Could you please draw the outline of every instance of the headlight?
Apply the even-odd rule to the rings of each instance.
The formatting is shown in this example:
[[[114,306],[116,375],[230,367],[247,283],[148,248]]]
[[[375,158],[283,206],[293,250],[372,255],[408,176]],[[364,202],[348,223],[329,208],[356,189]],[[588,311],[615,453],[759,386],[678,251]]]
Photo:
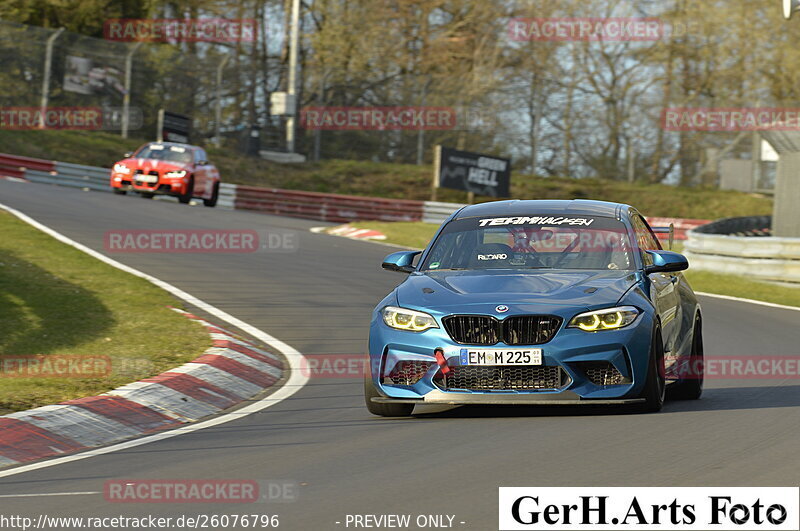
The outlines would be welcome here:
[[[131,171],[128,167],[122,164],[118,163],[116,163],[113,168],[114,171],[118,173],[129,174]]]
[[[180,170],[176,171],[167,172],[164,177],[171,178],[181,178],[185,176],[187,172],[184,170]]]
[[[577,314],[570,322],[568,327],[575,328],[590,332],[619,329],[629,325],[635,321],[640,312],[637,308],[630,306],[624,306]]]
[[[426,313],[398,307],[388,306],[382,310],[383,320],[390,327],[398,329],[419,332],[432,328],[438,328],[435,319],[430,315]]]

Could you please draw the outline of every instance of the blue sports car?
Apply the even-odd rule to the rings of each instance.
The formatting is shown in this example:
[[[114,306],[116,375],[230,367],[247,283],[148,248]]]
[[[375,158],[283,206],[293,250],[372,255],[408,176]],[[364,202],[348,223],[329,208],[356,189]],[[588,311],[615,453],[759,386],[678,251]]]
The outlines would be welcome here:
[[[702,362],[703,358],[701,308],[682,272],[689,266],[682,254],[663,250],[653,230],[635,208],[622,204],[582,200],[511,200],[467,206],[454,213],[441,226],[425,251],[395,252],[384,259],[383,269],[406,273],[410,276],[379,303],[372,316],[369,341],[370,373],[365,380],[365,398],[368,411],[379,416],[408,416],[417,404],[596,404],[636,404],[637,410],[660,411],[669,385],[671,397],[699,399],[703,385]]]

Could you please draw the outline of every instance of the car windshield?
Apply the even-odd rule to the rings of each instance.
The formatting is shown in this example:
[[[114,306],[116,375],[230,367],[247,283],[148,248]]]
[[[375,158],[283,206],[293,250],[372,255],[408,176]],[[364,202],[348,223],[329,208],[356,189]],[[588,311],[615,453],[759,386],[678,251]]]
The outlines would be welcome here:
[[[192,159],[192,155],[190,150],[181,146],[169,146],[161,144],[150,144],[143,147],[140,151],[135,154],[136,158],[154,159],[182,163],[190,163]]]
[[[429,271],[453,269],[537,269],[542,268],[612,270],[630,270],[635,267],[626,225],[613,217],[534,215],[529,216],[505,217],[479,217],[459,219],[449,222],[437,238],[420,269]]]

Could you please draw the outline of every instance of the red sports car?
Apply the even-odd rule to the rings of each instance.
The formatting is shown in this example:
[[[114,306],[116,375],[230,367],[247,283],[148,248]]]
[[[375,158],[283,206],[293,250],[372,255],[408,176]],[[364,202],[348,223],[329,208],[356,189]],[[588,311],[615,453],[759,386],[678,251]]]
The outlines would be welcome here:
[[[176,196],[181,203],[189,203],[192,198],[201,198],[205,206],[212,207],[216,205],[219,193],[220,179],[217,168],[209,162],[205,151],[201,147],[185,144],[166,142],[152,142],[142,146],[133,154],[126,154],[126,158],[114,164],[111,174],[110,184],[115,194],[125,194],[128,190],[138,192],[142,197],[151,198],[157,194]]]

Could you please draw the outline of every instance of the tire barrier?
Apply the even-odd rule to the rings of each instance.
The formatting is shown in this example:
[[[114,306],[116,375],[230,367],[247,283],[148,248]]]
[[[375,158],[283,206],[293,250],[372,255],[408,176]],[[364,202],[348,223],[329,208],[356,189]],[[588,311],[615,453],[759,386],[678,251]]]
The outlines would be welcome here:
[[[752,216],[746,217],[725,218],[714,221],[696,229],[696,232],[704,234],[712,234],[736,236],[759,237],[764,237],[771,236],[772,216]]]
[[[795,283],[800,283],[800,238],[771,237],[771,216],[754,216],[753,217],[725,218],[690,231],[688,239],[683,250],[693,269],[711,271],[719,273],[742,275],[761,280]]]

